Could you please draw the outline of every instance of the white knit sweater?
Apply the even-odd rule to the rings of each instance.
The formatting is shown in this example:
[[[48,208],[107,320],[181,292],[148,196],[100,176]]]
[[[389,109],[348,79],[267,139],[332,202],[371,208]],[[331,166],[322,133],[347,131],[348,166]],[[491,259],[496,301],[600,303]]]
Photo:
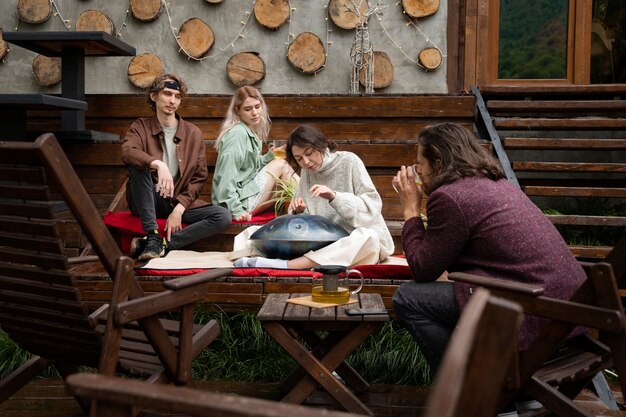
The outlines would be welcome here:
[[[379,238],[381,246],[391,255],[394,250],[394,243],[381,212],[382,208],[382,200],[373,183],[363,163],[358,156],[350,152],[342,151],[324,153],[324,161],[319,171],[302,170],[300,181],[295,197],[302,197],[307,206],[307,213],[324,216],[340,225],[350,232],[359,227],[364,227],[375,231]],[[312,198],[308,190],[315,184],[325,185],[335,192],[337,196],[330,202],[322,197]]]

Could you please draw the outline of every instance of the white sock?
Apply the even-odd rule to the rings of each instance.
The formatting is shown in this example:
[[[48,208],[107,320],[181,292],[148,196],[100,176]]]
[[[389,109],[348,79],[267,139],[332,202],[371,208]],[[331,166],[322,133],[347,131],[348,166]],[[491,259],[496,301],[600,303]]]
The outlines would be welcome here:
[[[261,257],[242,257],[234,262],[234,267],[250,267],[263,268],[284,269],[288,269],[288,261],[280,259],[273,259]]]
[[[273,259],[261,257],[255,257],[257,258],[252,258],[248,261],[248,265],[253,267],[262,268],[287,269],[288,269],[288,261],[281,259]]]

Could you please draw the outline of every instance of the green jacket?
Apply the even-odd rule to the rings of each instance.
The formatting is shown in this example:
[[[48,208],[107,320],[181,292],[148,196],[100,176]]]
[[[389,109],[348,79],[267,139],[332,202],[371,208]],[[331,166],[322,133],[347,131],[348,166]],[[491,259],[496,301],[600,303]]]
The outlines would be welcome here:
[[[239,123],[227,132],[220,141],[218,148],[218,156],[212,182],[212,202],[227,207],[235,218],[248,211],[247,199],[261,191],[254,181],[255,176],[261,168],[274,159],[273,153],[261,154],[261,143],[253,132],[243,123]]]

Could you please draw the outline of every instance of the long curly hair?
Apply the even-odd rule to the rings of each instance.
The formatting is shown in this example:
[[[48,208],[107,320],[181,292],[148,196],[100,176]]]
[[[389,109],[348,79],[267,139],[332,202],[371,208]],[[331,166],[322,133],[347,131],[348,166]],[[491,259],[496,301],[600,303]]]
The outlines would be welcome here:
[[[249,86],[245,86],[237,89],[232,98],[225,118],[221,126],[219,134],[214,145],[215,149],[218,149],[219,143],[222,138],[228,131],[241,122],[239,112],[243,103],[247,98],[251,97],[260,101],[261,105],[261,120],[257,126],[250,127],[257,136],[258,139],[265,142],[268,138],[271,125],[271,121],[268,112],[267,106],[261,93],[256,88]]]
[[[498,161],[482,146],[474,135],[467,129],[458,124],[452,123],[441,123],[424,127],[420,132],[418,138],[418,145],[422,150],[422,154],[434,167],[438,159],[440,163],[440,169],[431,183],[426,186],[425,192],[429,194],[442,185],[454,182],[460,178],[480,176],[489,178],[495,181],[506,177]]]

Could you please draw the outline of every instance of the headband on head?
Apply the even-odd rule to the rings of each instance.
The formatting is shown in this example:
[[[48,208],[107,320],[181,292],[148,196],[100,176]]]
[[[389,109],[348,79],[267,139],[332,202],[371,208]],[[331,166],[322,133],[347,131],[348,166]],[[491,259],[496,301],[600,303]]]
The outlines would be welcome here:
[[[181,86],[180,83],[176,81],[169,80],[164,82],[163,88],[168,88],[179,91],[181,90]],[[160,90],[156,84],[151,90],[152,92],[156,92],[160,91]]]

